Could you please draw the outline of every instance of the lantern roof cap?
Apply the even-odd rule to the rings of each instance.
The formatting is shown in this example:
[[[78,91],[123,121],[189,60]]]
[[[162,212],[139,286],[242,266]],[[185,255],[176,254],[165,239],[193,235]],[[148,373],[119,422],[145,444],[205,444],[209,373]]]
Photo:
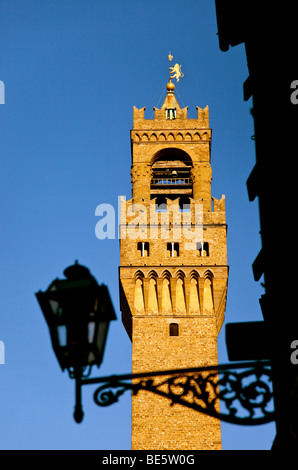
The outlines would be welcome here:
[[[91,274],[88,268],[79,264],[77,260],[76,260],[74,264],[66,268],[63,273],[68,280],[79,280],[90,279],[94,279],[94,278]]]

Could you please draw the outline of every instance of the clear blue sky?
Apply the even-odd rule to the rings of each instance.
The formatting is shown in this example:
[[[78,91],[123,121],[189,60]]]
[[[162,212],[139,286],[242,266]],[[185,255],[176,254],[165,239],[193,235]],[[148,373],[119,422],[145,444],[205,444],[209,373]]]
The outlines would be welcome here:
[[[100,0],[0,0],[0,79],[5,83],[5,104],[0,107],[1,276],[0,317],[0,338],[5,344],[5,364],[0,366],[0,449],[130,449],[130,400],[128,394],[112,407],[100,408],[93,403],[93,387],[83,389],[85,419],[79,426],[73,421],[74,383],[60,369],[51,348],[47,327],[34,295],[39,289],[45,290],[53,279],[62,276],[63,270],[77,259],[89,268],[98,281],[108,285],[118,318],[111,327],[103,365],[94,375],[129,373],[131,369],[131,346],[120,319],[118,288],[119,240],[98,240],[95,235],[95,207],[102,203],[116,204],[119,195],[131,196],[130,171],[130,130],[132,126],[132,108],[146,106],[146,116],[151,117],[153,106],[158,106],[168,78],[168,52],[182,65],[184,76],[176,87],[179,104],[189,107],[189,117],[195,116],[195,107],[209,105],[212,131],[212,195],[218,198],[225,193],[228,228],[228,261],[230,268],[226,322],[262,320],[258,299],[264,289],[253,280],[251,265],[261,247],[257,201],[249,203],[246,189],[246,180],[255,162],[253,121],[250,115],[251,101],[243,102],[242,84],[248,75],[243,44],[224,53],[219,50],[214,0],[139,1]],[[270,449],[275,433],[274,424],[251,428],[222,424],[223,449]],[[224,328],[219,337],[219,363],[227,362]]]

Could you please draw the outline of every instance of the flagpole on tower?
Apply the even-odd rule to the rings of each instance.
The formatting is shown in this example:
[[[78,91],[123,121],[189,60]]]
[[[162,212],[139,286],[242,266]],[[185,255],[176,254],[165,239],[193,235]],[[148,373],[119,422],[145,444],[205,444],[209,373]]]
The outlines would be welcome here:
[[[170,52],[168,56],[169,62],[169,82],[171,82],[171,77],[172,79],[171,74],[171,62],[173,58],[173,57]]]

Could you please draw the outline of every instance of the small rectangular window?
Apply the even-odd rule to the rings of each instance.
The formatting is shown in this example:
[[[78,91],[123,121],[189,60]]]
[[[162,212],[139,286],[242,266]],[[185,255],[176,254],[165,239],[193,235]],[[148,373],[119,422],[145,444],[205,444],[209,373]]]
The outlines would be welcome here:
[[[174,108],[167,108],[166,111],[166,119],[176,119],[176,109]]]
[[[171,323],[169,326],[169,332],[170,336],[179,336],[179,325],[176,323]]]
[[[209,256],[209,243],[207,242],[198,242],[197,245],[197,250],[198,256],[200,256],[204,257]]]
[[[167,243],[167,255],[170,257],[178,257],[179,255],[179,243],[174,242],[171,242]]]
[[[148,257],[149,255],[149,242],[138,242],[137,245],[137,249],[140,254],[141,257]]]

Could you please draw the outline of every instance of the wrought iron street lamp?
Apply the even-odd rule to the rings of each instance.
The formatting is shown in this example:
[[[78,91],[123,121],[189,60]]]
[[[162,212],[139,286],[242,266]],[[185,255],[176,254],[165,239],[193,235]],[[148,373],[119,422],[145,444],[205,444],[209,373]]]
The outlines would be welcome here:
[[[107,287],[103,284],[99,285],[96,280],[90,273],[89,269],[76,263],[64,270],[65,279],[55,279],[44,293],[39,291],[36,296],[49,328],[52,346],[62,370],[67,369],[70,376],[76,380],[76,403],[74,416],[76,421],[80,422],[83,417],[81,402],[81,378],[89,375],[93,365],[98,366],[102,363],[110,320],[115,320],[116,317]]]
[[[117,402],[124,392],[128,390],[135,394],[143,390],[168,398],[172,404],[179,404],[230,423],[251,425],[267,423],[275,419],[272,407],[272,398],[270,370],[270,361],[258,360],[252,363],[246,362],[248,360],[260,359],[260,353],[256,359],[254,350],[244,357],[239,357],[239,348],[235,342],[235,330],[238,336],[239,325],[229,327],[227,337],[231,354],[231,359],[246,360],[240,363],[185,369],[149,372],[137,374],[113,375],[106,377],[89,378],[92,366],[100,366],[103,358],[109,325],[116,317],[107,287],[103,284],[99,285],[88,269],[76,263],[64,270],[65,279],[55,279],[44,293],[40,291],[36,295],[48,325],[53,348],[62,370],[67,369],[71,378],[75,379],[76,398],[74,416],[75,421],[79,423],[83,420],[81,397],[81,387],[87,385],[99,385],[94,394],[94,402],[100,406],[107,406]],[[219,412],[217,404],[221,401],[221,409]],[[246,330],[240,325],[242,333]]]

